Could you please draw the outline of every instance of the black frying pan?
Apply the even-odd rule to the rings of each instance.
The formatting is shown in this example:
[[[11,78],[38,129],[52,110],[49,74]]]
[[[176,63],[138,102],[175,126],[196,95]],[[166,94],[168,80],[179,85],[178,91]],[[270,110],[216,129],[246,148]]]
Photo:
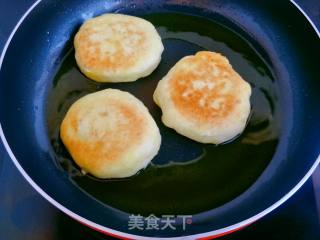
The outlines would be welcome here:
[[[198,1],[103,1],[50,0],[36,2],[21,19],[9,39],[1,57],[0,84],[0,107],[1,137],[6,148],[16,166],[31,185],[51,203],[75,219],[99,231],[124,238],[139,239],[146,237],[156,237],[167,238],[187,236],[191,239],[219,236],[239,229],[257,220],[276,208],[296,192],[312,173],[319,162],[320,130],[320,110],[318,104],[320,100],[319,58],[320,52],[319,35],[295,3],[288,1],[238,1],[234,0]],[[159,125],[163,140],[159,154],[145,170],[130,178],[114,180],[100,180],[88,175],[83,175],[71,159],[59,138],[59,126],[64,115],[70,105],[83,95],[110,87],[129,91],[144,102]],[[160,120],[161,113],[152,100],[152,94],[159,79],[182,57],[204,49],[219,52],[228,57],[232,65],[252,86],[252,114],[245,132],[238,138],[227,144],[216,146],[197,143],[177,134],[163,125]],[[88,79],[80,73],[75,63],[72,42],[75,33],[84,20],[107,12],[117,12],[140,16],[152,22],[160,33],[165,47],[161,63],[155,72],[145,78],[133,83],[109,84],[98,84]],[[139,215],[147,217],[153,214],[160,218],[159,223],[165,220],[165,215],[171,215],[174,228],[142,230],[129,228],[130,217]],[[179,215],[188,216],[183,230],[183,218]]]

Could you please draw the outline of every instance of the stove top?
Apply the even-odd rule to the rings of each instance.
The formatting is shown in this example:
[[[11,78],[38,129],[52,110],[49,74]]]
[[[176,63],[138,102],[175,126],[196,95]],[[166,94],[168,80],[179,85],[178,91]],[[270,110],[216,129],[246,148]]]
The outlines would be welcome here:
[[[0,240],[13,240],[17,239],[32,240],[61,240],[66,239],[70,240],[75,239],[79,240],[84,239],[113,239],[88,228],[75,221],[63,213],[56,209],[37,193],[23,178],[13,164],[1,143],[0,144]],[[225,240],[236,240],[266,239],[270,240],[279,239],[300,239],[307,240],[320,239],[320,166],[315,173],[295,195],[277,209],[259,221],[240,231],[221,238]],[[17,21],[33,2],[32,0],[0,0],[0,49],[1,49]],[[320,28],[320,0],[297,0],[300,5],[308,14],[317,26]]]

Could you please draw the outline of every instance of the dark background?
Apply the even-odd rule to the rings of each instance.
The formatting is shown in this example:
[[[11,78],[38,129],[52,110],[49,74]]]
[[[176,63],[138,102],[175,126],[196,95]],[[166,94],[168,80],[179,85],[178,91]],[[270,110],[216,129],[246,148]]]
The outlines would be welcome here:
[[[22,177],[11,161],[1,142],[0,145],[0,240],[14,240],[18,239],[31,240],[53,240],[112,239],[94,231],[76,222],[52,206],[35,191],[31,187]],[[239,240],[264,239],[273,240],[278,239],[284,240],[289,239],[316,240],[320,239],[320,168],[318,168],[311,178],[307,182],[295,195],[277,209],[259,221],[240,231],[222,238],[224,240]],[[16,23],[22,15],[34,1],[32,0],[0,0],[0,49],[2,49],[9,35]],[[320,29],[320,0],[297,0],[315,23]]]

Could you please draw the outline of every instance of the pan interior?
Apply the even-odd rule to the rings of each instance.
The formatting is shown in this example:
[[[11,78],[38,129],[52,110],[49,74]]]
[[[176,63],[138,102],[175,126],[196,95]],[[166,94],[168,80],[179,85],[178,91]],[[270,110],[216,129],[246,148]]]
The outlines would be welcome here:
[[[154,13],[141,16],[154,24],[161,36],[165,48],[160,65],[151,75],[132,83],[97,83],[85,77],[79,70],[75,62],[73,45],[69,44],[67,52],[60,66],[49,94],[47,106],[47,118],[49,135],[54,151],[54,156],[58,166],[67,173],[71,182],[94,198],[105,204],[125,212],[145,215],[154,214],[194,214],[210,210],[232,200],[249,188],[262,173],[271,160],[277,147],[280,130],[281,110],[278,101],[278,88],[271,68],[259,53],[242,36],[230,29],[216,22],[200,17],[175,13]],[[59,136],[59,127],[66,112],[72,103],[86,94],[107,88],[115,88],[130,92],[142,101],[147,107],[159,126],[162,137],[162,143],[159,153],[148,167],[131,178],[107,180],[100,180],[88,175],[83,175],[64,147]],[[161,112],[151,98],[158,82],[178,60],[187,55],[193,54],[201,50],[207,50],[219,52],[228,57],[235,70],[247,81],[251,84],[253,90],[251,100],[252,111],[246,130],[237,138],[230,142],[219,146],[197,143],[178,134],[173,130],[165,127],[161,121]]]

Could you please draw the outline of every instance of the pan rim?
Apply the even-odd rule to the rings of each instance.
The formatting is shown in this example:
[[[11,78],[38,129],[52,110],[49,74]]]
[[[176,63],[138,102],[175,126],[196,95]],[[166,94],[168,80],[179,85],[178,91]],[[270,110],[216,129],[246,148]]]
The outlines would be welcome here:
[[[29,184],[43,197],[54,206],[72,218],[91,228],[109,235],[126,239],[156,239],[154,238],[122,232],[103,226],[85,218],[70,210],[61,204],[52,197],[47,194],[44,190],[40,188],[26,172],[17,160],[8,143],[5,136],[0,121],[0,136],[3,144],[10,158],[16,167]],[[185,239],[214,238],[236,231],[245,227],[256,221],[269,213],[281,205],[299,190],[312,174],[320,163],[320,154],[314,163],[305,175],[292,189],[276,202],[261,212],[253,216],[235,224],[222,228],[208,232],[179,237],[172,237],[160,238],[163,239]],[[13,29],[6,42],[0,57],[0,72],[9,45],[19,27],[32,11],[42,0],[36,0],[19,20]],[[294,0],[289,0],[303,15],[311,25],[320,39],[320,32],[309,16],[307,14]]]

